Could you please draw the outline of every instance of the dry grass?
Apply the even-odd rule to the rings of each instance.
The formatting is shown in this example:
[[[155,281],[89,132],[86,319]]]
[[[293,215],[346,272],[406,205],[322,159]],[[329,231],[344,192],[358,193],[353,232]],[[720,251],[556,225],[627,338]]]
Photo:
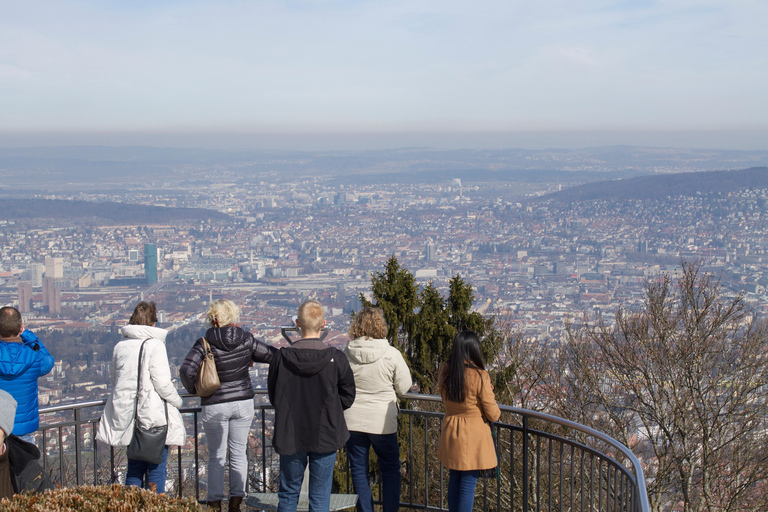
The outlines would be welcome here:
[[[17,512],[26,512],[30,511],[43,512],[130,512],[136,511],[151,512],[203,512],[203,507],[190,498],[181,499],[164,495],[159,495],[154,492],[134,487],[127,487],[115,484],[108,486],[86,486],[56,489],[39,494],[16,495],[12,500],[4,499],[0,501],[0,511]]]

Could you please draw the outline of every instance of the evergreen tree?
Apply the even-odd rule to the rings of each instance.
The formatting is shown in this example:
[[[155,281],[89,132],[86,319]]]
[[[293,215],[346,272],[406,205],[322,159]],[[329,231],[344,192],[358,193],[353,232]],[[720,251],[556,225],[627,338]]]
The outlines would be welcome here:
[[[446,302],[450,325],[454,328],[456,333],[461,330],[471,330],[477,332],[481,340],[481,348],[484,360],[489,367],[498,359],[500,350],[502,346],[502,337],[496,327],[496,320],[494,316],[485,317],[479,313],[471,311],[474,300],[474,295],[472,285],[466,282],[457,274],[449,281],[449,295]]]
[[[419,384],[423,393],[436,392],[439,367],[447,358],[454,338],[460,329],[476,330],[481,339],[481,348],[486,362],[491,366],[497,360],[502,338],[496,331],[494,317],[485,318],[479,313],[471,311],[474,299],[472,286],[457,275],[450,279],[448,297],[444,298],[431,281],[420,291],[411,272],[401,266],[396,257],[388,259],[384,272],[376,272],[372,278],[372,291],[374,302],[369,301],[361,294],[360,298],[363,305],[380,307],[383,311],[389,327],[388,339],[404,353],[414,378]]]
[[[384,272],[376,272],[372,277],[372,292],[375,303],[370,302],[360,293],[360,300],[362,305],[367,307],[374,306],[382,309],[389,328],[387,337],[391,343],[409,356],[408,341],[418,297],[417,288],[413,274],[401,266],[394,254],[387,262]]]
[[[412,349],[410,362],[412,374],[419,384],[423,393],[435,392],[439,367],[446,360],[457,331],[449,322],[449,313],[444,300],[431,281],[419,294],[419,311],[416,315],[411,339],[409,345]]]

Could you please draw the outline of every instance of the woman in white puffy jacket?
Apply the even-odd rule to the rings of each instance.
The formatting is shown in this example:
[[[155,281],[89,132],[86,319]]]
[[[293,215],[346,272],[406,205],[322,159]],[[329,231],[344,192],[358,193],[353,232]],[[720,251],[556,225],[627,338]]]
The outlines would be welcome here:
[[[362,512],[373,512],[373,503],[371,489],[368,479],[369,467],[369,450],[372,446],[378,458],[382,479],[382,499],[384,512],[395,512],[399,509],[401,483],[399,449],[397,437],[398,397],[407,393],[413,384],[408,366],[399,350],[391,346],[386,338],[388,329],[382,310],[378,308],[365,308],[356,314],[349,330],[350,341],[344,351],[354,375],[356,391],[355,401],[351,407],[344,411],[347,427],[350,432],[350,437],[346,444],[354,491],[358,496],[357,511]]]
[[[141,384],[138,400],[138,414],[141,426],[145,428],[166,425],[164,401],[168,403],[167,436],[162,462],[155,464],[128,459],[125,485],[142,486],[146,473],[148,487],[161,494],[165,492],[166,470],[168,447],[184,445],[186,433],[179,409],[183,401],[172,382],[165,344],[167,331],[154,326],[157,320],[155,302],[138,302],[128,324],[120,330],[125,339],[117,343],[114,349],[111,370],[113,390],[104,408],[96,437],[97,441],[113,446],[128,446],[133,436],[134,424],[134,403],[137,392],[138,362],[141,345],[146,341],[142,357]]]

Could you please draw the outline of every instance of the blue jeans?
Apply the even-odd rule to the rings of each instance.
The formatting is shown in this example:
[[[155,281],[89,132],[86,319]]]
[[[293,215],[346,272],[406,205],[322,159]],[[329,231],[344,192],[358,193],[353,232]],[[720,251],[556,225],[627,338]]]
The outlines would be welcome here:
[[[447,495],[449,512],[472,512],[475,494],[475,490],[480,470],[462,471],[450,469],[450,473],[449,482]]]
[[[309,512],[328,512],[330,505],[330,497],[333,480],[333,473],[336,457],[336,452],[325,453],[299,452],[291,455],[280,455],[280,480],[278,512],[296,512],[305,469],[309,462]]]
[[[204,430],[206,434],[209,452],[208,469],[208,488],[207,501],[216,501],[224,499],[224,484],[226,457],[229,450],[229,497],[244,497],[246,493],[248,467],[247,452],[247,443],[254,414],[254,404],[252,399],[235,401],[202,406],[202,421]]]
[[[373,500],[370,484],[368,479],[369,467],[369,450],[371,446],[378,457],[382,481],[382,494],[383,512],[395,512],[399,509],[401,480],[399,453],[397,433],[387,434],[374,434],[352,431],[346,444],[351,476],[355,492],[358,496],[357,512],[373,512]]]
[[[168,452],[168,446],[165,446],[163,453],[163,458],[159,465],[133,459],[128,459],[125,486],[133,486],[144,487],[143,482],[145,474],[147,475],[147,485],[145,488],[151,489],[153,485],[158,494],[165,494],[166,472],[166,468]]]

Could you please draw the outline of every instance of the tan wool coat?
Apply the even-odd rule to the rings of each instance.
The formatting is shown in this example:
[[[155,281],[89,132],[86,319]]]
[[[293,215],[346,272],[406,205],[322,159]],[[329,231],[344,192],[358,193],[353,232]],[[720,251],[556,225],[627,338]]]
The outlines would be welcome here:
[[[451,469],[464,471],[490,469],[497,466],[497,459],[489,424],[485,421],[496,421],[500,418],[501,412],[496,402],[489,376],[486,371],[472,368],[465,368],[465,376],[466,396],[464,402],[459,403],[447,401],[443,390],[441,392],[445,409],[438,452],[439,459],[444,466]],[[440,383],[445,369],[445,365],[440,372]]]

